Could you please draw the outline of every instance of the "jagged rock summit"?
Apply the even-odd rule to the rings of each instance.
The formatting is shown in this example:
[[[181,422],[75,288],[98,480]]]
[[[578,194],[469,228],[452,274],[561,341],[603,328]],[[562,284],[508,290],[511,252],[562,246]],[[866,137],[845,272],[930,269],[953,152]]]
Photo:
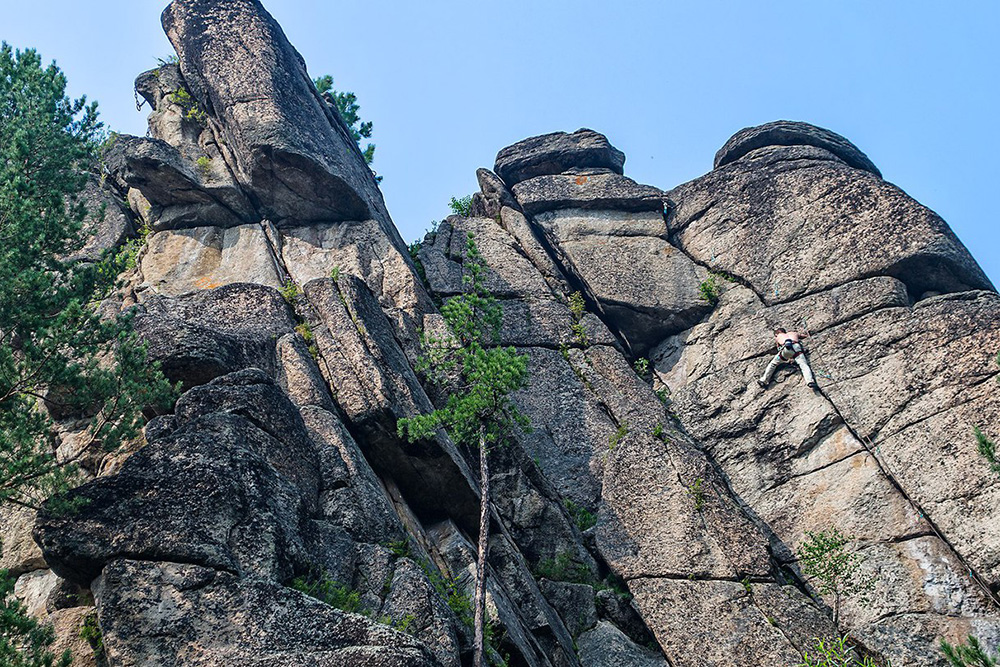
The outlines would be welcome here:
[[[542,135],[500,150],[494,170],[481,169],[470,217],[451,216],[420,243],[405,247],[386,212],[376,182],[335,111],[313,89],[301,58],[256,0],[174,0],[162,18],[180,61],[140,75],[136,87],[151,106],[149,138],[123,137],[112,152],[110,185],[129,201],[129,221],[94,235],[110,246],[139,224],[152,229],[118,306],[137,309],[136,326],[167,374],[185,388],[172,413],[149,421],[142,447],[92,462],[76,515],[3,510],[4,564],[20,575],[17,592],[68,641],[87,615],[96,611],[107,665],[464,665],[470,662],[471,636],[462,599],[472,591],[478,518],[477,455],[443,437],[412,445],[397,436],[396,420],[426,412],[444,398],[426,390],[416,369],[420,331],[441,328],[437,304],[461,291],[466,235],[472,233],[489,268],[487,284],[505,308],[499,341],[529,355],[530,384],[515,397],[535,428],[491,455],[495,475],[488,587],[494,657],[533,667],[796,665],[813,640],[847,634],[862,651],[895,665],[944,666],[936,643],[975,634],[991,645],[1000,640],[1000,481],[976,455],[971,427],[1000,436],[995,356],[1000,346],[1000,296],[944,221],[894,186],[847,140],[819,127],[784,121],[741,131],[721,149],[712,172],[667,191],[625,177],[624,155],[594,130]],[[852,536],[875,586],[868,603],[849,597],[839,605],[803,575],[794,554],[808,533],[835,527]],[[766,391],[753,382],[774,351],[769,331],[776,323],[811,333],[808,350],[821,387],[814,393],[786,369]],[[333,588],[333,607],[296,589],[318,575]],[[81,645],[76,664],[97,664]]]

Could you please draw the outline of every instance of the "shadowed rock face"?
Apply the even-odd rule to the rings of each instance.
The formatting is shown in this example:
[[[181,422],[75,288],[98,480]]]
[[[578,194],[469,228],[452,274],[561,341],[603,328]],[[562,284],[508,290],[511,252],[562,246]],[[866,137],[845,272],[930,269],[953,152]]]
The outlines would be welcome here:
[[[151,105],[150,138],[121,139],[111,156],[112,178],[139,219],[110,217],[92,247],[106,247],[139,223],[154,229],[128,278],[122,305],[136,308],[136,327],[163,370],[185,390],[172,413],[152,420],[134,449],[90,466],[97,476],[68,494],[79,502],[76,514],[40,513],[30,542],[31,513],[3,511],[4,565],[19,575],[17,594],[59,627],[63,642],[75,637],[93,593],[110,665],[463,665],[471,661],[471,634],[458,599],[472,592],[478,519],[477,452],[462,450],[444,437],[408,444],[396,432],[397,419],[425,413],[446,399],[416,372],[420,331],[441,332],[439,304],[461,292],[467,234],[472,234],[488,266],[486,281],[505,309],[498,341],[528,355],[531,382],[514,396],[534,427],[493,452],[488,614],[500,628],[496,650],[529,667],[796,665],[814,638],[846,635],[894,664],[939,667],[938,640],[978,635],[990,646],[1000,638],[996,589],[1000,584],[1000,481],[976,455],[970,427],[1000,438],[995,356],[1000,344],[1000,298],[946,223],[893,186],[847,139],[821,128],[783,121],[741,131],[720,150],[714,171],[666,193],[623,175],[624,155],[592,129],[530,138],[499,151],[495,173],[481,168],[471,217],[452,216],[414,250],[421,274],[388,218],[374,179],[335,112],[316,94],[300,57],[257,1],[175,0],[162,17],[180,61],[139,76],[136,88]],[[835,627],[832,606],[799,571],[794,553],[809,532],[833,527],[851,535],[876,583],[870,606],[847,598]],[[813,334],[805,343],[823,391],[813,394],[786,368],[766,391],[754,383],[773,351],[769,330],[779,324]],[[288,587],[295,578],[323,576],[356,613],[343,612]],[[73,451],[73,424],[60,424],[60,452]],[[68,591],[84,588],[82,607],[68,607]]]

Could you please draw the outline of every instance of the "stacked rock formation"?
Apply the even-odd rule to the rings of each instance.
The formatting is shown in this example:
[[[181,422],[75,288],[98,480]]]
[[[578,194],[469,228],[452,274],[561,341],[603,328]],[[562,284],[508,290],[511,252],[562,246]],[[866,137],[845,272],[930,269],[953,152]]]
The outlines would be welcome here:
[[[534,430],[495,452],[488,592],[494,657],[529,666],[796,665],[813,640],[848,634],[859,648],[896,665],[940,665],[938,638],[1000,640],[999,480],[975,454],[972,425],[999,436],[995,355],[1000,347],[1000,296],[943,221],[882,178],[870,159],[843,137],[803,123],[780,122],[741,131],[720,150],[711,173],[667,192],[624,177],[625,156],[592,130],[541,135],[500,150],[493,171],[481,169],[470,217],[451,216],[420,244],[406,248],[386,212],[377,184],[335,110],[315,91],[299,55],[257,0],[174,0],[162,17],[179,62],[139,75],[136,88],[152,108],[149,138],[120,137],[108,161],[112,185],[126,196],[132,210],[110,218],[95,237],[109,247],[140,225],[151,230],[119,305],[137,310],[136,325],[168,376],[185,389],[172,412],[149,421],[143,447],[92,466],[95,477],[72,493],[85,501],[75,516],[39,513],[30,542],[30,515],[4,523],[4,559],[20,575],[18,591],[40,616],[50,615],[64,637],[95,610],[109,665],[464,665],[470,660],[471,634],[459,599],[472,591],[478,519],[476,456],[444,437],[411,445],[396,435],[396,420],[429,411],[441,397],[425,390],[416,371],[420,331],[441,328],[437,304],[462,291],[464,242],[472,233],[489,268],[488,285],[505,309],[499,342],[529,354],[530,385],[516,395]],[[852,535],[876,584],[869,604],[845,599],[839,625],[794,558],[807,533],[832,527]],[[773,351],[769,331],[776,324],[807,331],[822,391],[813,394],[785,370],[767,391],[752,382]],[[351,610],[335,609],[289,585],[317,574],[352,594]],[[85,647],[77,647],[77,664],[97,664]],[[718,286],[718,303],[704,297],[707,280]]]

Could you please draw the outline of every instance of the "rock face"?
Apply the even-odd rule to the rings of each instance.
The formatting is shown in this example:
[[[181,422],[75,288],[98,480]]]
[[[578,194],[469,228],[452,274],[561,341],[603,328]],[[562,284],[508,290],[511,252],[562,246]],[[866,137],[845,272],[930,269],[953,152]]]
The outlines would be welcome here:
[[[1000,480],[976,454],[972,426],[1000,438],[996,355],[1000,345],[1000,297],[944,221],[886,181],[855,145],[826,129],[783,121],[741,131],[720,150],[712,172],[666,192],[623,175],[624,155],[592,129],[531,138],[499,151],[494,172],[481,168],[470,217],[451,216],[412,250],[405,247],[387,214],[373,177],[335,111],[316,93],[300,57],[258,1],[174,0],[162,18],[180,61],[140,75],[135,87],[151,106],[149,138],[122,138],[111,153],[108,186],[124,194],[131,206],[95,228],[93,248],[112,247],[138,226],[151,229],[118,305],[130,309],[153,358],[184,391],[171,413],[149,421],[143,441],[113,458],[90,457],[75,514],[1,509],[4,565],[19,576],[16,593],[69,644],[90,613],[99,620],[108,665],[465,665],[472,660],[466,599],[474,586],[478,511],[477,453],[459,448],[444,435],[412,445],[398,437],[397,420],[429,411],[446,398],[426,389],[418,369],[419,331],[440,331],[438,304],[462,291],[467,237],[471,233],[488,267],[486,282],[505,310],[498,341],[528,355],[531,380],[514,397],[534,427],[491,453],[493,499],[487,585],[493,656],[531,667],[794,665],[815,639],[845,635],[879,660],[943,667],[937,644],[975,634],[992,646],[1000,639]],[[834,528],[849,536],[874,584],[867,603],[849,595],[839,606],[802,573],[795,554],[810,533]],[[777,324],[803,331],[821,390],[812,393],[784,367],[767,390],[754,383],[773,352],[769,331]],[[60,424],[61,451],[71,451],[81,424]]]

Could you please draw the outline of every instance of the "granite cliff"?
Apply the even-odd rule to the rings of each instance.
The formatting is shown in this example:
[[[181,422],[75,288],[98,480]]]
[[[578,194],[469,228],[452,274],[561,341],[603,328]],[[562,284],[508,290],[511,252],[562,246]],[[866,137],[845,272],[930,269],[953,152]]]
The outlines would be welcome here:
[[[162,19],[179,59],[137,77],[136,90],[151,107],[148,137],[119,137],[107,159],[109,214],[94,231],[93,252],[119,244],[142,226],[151,230],[114,308],[137,310],[136,326],[168,377],[185,388],[172,413],[154,417],[134,450],[88,463],[92,479],[72,492],[86,501],[72,517],[5,508],[3,565],[20,575],[17,592],[37,615],[50,618],[80,665],[468,665],[471,636],[454,597],[472,589],[478,519],[477,456],[442,437],[414,445],[397,437],[396,420],[429,411],[440,400],[415,371],[422,331],[441,327],[438,304],[461,291],[464,241],[472,233],[489,268],[488,285],[505,307],[500,342],[530,355],[531,384],[516,396],[534,429],[495,454],[489,594],[495,649],[515,666],[796,665],[812,640],[848,634],[861,651],[896,665],[944,665],[936,643],[974,635],[1000,645],[1000,480],[976,454],[971,427],[1000,437],[996,355],[1000,347],[1000,295],[942,219],[884,179],[871,161],[845,137],[804,123],[781,121],[739,131],[719,150],[710,173],[667,191],[625,177],[625,156],[592,129],[533,137],[499,150],[493,170],[480,169],[470,216],[452,216],[409,249],[387,213],[375,179],[335,109],[316,91],[299,54],[257,0],[173,0]],[[794,554],[808,532],[831,527],[851,535],[875,584],[868,601],[845,599],[837,628],[831,605],[804,576]],[[808,391],[799,375],[783,369],[768,390],[753,383],[773,352],[769,330],[779,324],[806,331],[820,391]],[[318,570],[352,592],[357,613],[335,609],[287,585]],[[101,656],[77,639],[76,628],[95,611],[104,641]],[[66,422],[62,448],[72,448],[72,424]]]

